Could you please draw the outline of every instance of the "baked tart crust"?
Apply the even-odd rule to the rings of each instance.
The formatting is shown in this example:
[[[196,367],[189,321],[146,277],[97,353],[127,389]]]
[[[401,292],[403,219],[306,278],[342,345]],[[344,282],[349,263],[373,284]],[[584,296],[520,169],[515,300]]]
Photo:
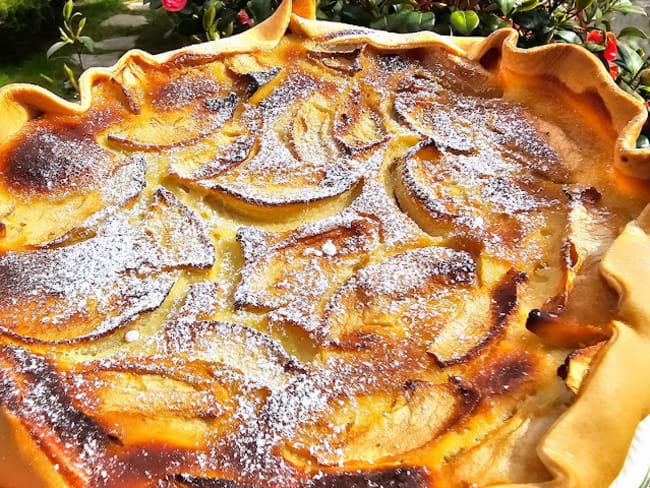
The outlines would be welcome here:
[[[526,50],[516,48],[516,32],[506,29],[485,38],[448,38],[428,32],[400,35],[315,20],[315,2],[285,0],[270,19],[239,36],[156,55],[131,50],[114,67],[89,69],[80,79],[81,103],[68,103],[37,87],[13,84],[0,90],[0,480],[2,488],[123,486],[162,487],[455,487],[468,486],[607,487],[619,472],[638,422],[650,413],[650,391],[642,385],[650,369],[650,210],[641,211],[650,198],[650,150],[634,148],[646,115],[644,107],[617,88],[597,59],[576,46],[559,44]]]

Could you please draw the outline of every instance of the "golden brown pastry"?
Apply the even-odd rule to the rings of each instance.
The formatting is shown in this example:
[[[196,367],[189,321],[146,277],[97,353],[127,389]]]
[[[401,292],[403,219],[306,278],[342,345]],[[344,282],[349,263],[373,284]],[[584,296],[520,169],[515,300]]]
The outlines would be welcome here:
[[[596,59],[571,44],[519,51],[512,30],[499,31],[486,39],[448,39],[429,33],[398,35],[314,20],[314,4],[285,1],[271,19],[239,36],[156,56],[131,51],[110,69],[92,69],[81,78],[81,104],[66,103],[38,88],[12,84],[0,93],[0,487],[439,488],[498,486],[606,488],[620,470],[636,425],[650,411],[650,391],[640,386],[650,371],[650,216],[642,211],[650,199],[650,153],[632,147],[644,120],[645,108],[617,89]]]

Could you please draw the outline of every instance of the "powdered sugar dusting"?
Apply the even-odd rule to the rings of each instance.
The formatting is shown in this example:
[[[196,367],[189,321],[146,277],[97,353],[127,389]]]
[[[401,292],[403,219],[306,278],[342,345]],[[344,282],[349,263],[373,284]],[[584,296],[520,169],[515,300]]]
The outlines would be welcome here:
[[[74,132],[69,142],[43,128],[36,139],[44,143],[36,168],[20,167],[20,176],[41,191],[77,192],[97,182],[95,172],[120,189],[104,191],[106,208],[43,248],[0,254],[0,324],[4,333],[32,347],[33,342],[89,341],[131,324],[127,332],[95,357],[48,361],[18,346],[0,347],[0,404],[10,406],[24,423],[34,426],[33,436],[49,435],[66,456],[50,456],[91,486],[119,487],[134,483],[230,484],[290,488],[309,485],[307,467],[326,459],[329,470],[346,469],[346,443],[353,435],[357,416],[360,425],[395,415],[395,433],[423,412],[390,400],[407,399],[427,380],[427,388],[453,396],[443,420],[469,415],[479,393],[448,384],[442,361],[457,349],[467,356],[490,338],[494,307],[505,300],[510,308],[498,317],[502,326],[517,303],[518,274],[504,297],[495,296],[494,277],[484,278],[478,261],[496,250],[514,267],[543,255],[542,245],[530,238],[554,212],[563,212],[562,186],[570,179],[559,158],[536,129],[534,118],[521,106],[503,101],[491,75],[442,51],[380,54],[367,47],[350,53],[327,53],[327,63],[298,49],[287,55],[283,68],[248,77],[219,65],[194,77],[190,68],[149,97],[153,115],[130,115],[107,130],[122,150],[137,153],[113,167],[114,154]],[[400,209],[392,194],[399,179],[438,228],[417,225],[411,207]],[[149,164],[148,181],[172,186],[188,205],[163,187],[145,193],[145,164]],[[215,192],[236,202],[224,209],[202,197]],[[479,256],[439,246],[445,237],[449,246],[462,242]],[[312,203],[328,217],[309,222]],[[344,194],[354,201],[333,215],[326,204],[340,210]],[[156,310],[155,320],[135,322],[149,310]],[[160,131],[142,126],[143,120],[159,123]],[[257,68],[269,54],[260,51],[253,66]],[[158,152],[146,161],[138,151]],[[422,441],[432,444],[438,430]],[[411,144],[405,155],[394,149]],[[472,376],[472,365],[458,373]],[[272,232],[255,226],[263,221]]]
[[[8,253],[0,257],[0,274],[2,281],[0,288],[0,325],[7,331],[42,340],[78,339],[82,337],[98,336],[130,322],[143,313],[159,306],[165,298],[175,280],[172,270],[187,266],[204,267],[211,266],[214,260],[213,249],[205,229],[197,217],[166,190],[159,190],[144,217],[144,226],[131,224],[128,212],[115,214],[96,224],[94,236],[68,246],[51,249]]]

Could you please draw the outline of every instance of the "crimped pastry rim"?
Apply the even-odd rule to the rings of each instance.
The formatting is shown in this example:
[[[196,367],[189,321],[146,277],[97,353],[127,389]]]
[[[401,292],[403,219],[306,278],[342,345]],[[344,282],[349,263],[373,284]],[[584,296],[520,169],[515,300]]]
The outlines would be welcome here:
[[[315,0],[284,0],[272,17],[244,33],[228,38],[154,55],[138,50],[130,50],[111,68],[90,68],[80,77],[80,103],[67,102],[43,88],[26,84],[12,84],[0,89],[0,145],[28,121],[44,112],[72,115],[84,113],[92,104],[92,89],[96,81],[110,79],[121,85],[136,82],[130,71],[139,65],[157,65],[187,56],[209,62],[219,55],[274,48],[288,29],[315,38],[336,34],[333,43],[366,43],[382,49],[398,49],[433,46],[442,46],[458,56],[477,61],[489,52],[499,51],[501,58],[499,68],[516,73],[549,77],[559,81],[576,94],[590,93],[604,108],[617,135],[614,156],[615,165],[621,172],[637,178],[650,179],[650,148],[636,148],[635,143],[648,115],[644,106],[617,86],[598,59],[581,47],[569,44],[554,44],[525,50],[516,47],[518,35],[513,29],[502,29],[485,38],[441,36],[431,32],[397,34],[356,27],[345,24],[315,20]],[[574,404],[560,417],[538,445],[538,455],[555,479],[541,483],[499,485],[500,488],[592,488],[607,488],[621,470],[638,423],[650,413],[650,390],[642,387],[643,373],[650,374],[650,300],[646,287],[650,279],[650,204],[637,220],[630,222],[608,251],[601,263],[601,273],[620,295],[619,309],[621,320],[613,323],[613,336],[598,356]],[[32,480],[55,482],[38,449],[18,424],[0,415],[0,434],[11,435],[0,449],[0,457],[14,460],[33,472]]]

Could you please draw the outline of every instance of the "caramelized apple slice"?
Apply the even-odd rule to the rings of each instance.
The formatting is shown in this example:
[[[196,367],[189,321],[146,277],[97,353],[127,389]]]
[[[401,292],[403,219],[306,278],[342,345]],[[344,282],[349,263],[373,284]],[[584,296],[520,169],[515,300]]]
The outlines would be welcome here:
[[[363,102],[364,98],[360,91],[355,90],[351,94],[337,114],[336,120],[334,124],[334,135],[337,141],[349,151],[354,152],[364,151],[387,140],[388,136],[383,120],[382,116],[378,111],[374,110],[368,102]]]
[[[469,121],[457,116],[453,109],[456,96],[451,91],[446,89],[434,80],[418,77],[414,77],[404,81],[395,97],[394,105],[395,111],[399,118],[411,128],[425,136],[433,139],[438,147],[445,148],[460,152],[470,152],[474,150],[475,127]]]
[[[418,146],[394,167],[395,191],[402,208],[428,232],[464,241],[478,241],[490,255],[515,262],[529,273],[535,265],[557,242],[547,230],[565,224],[569,201],[560,186],[529,174],[529,170],[493,149],[476,151],[466,154],[455,154],[438,149],[431,141]]]
[[[0,249],[16,249],[43,244],[60,236],[93,214],[105,208],[123,206],[140,194],[145,184],[146,161],[138,156],[123,158],[106,150],[97,144],[94,137],[95,124],[90,121],[85,125],[54,121],[33,122],[23,137],[5,145],[0,152],[0,218],[5,234],[0,240]]]
[[[214,132],[233,116],[237,108],[239,101],[235,93],[231,93],[223,97],[207,98],[195,106],[184,110],[177,110],[166,112],[144,112],[128,119],[119,125],[111,127],[106,135],[108,141],[120,147],[133,150],[148,151],[166,149],[182,145],[192,144],[204,138]]]
[[[327,298],[351,275],[354,269],[368,260],[368,255],[378,255],[391,254],[422,245],[431,245],[432,240],[401,212],[387,196],[381,184],[368,182],[361,195],[349,208],[331,217],[318,222],[304,225],[293,231],[274,234],[251,228],[243,227],[237,232],[237,238],[242,246],[245,262],[241,281],[236,288],[235,301],[236,306],[272,311],[269,315],[270,320],[295,324],[316,335]],[[291,268],[286,266],[286,262],[292,262]]]
[[[574,351],[566,358],[565,362],[558,370],[558,375],[564,379],[567,386],[573,393],[577,395],[585,378],[589,372],[592,362],[598,353],[607,342],[603,341],[596,344]]]
[[[478,396],[466,391],[456,384],[434,384],[422,381],[408,381],[399,391],[377,393],[352,399],[336,410],[333,416],[312,439],[321,439],[320,444],[313,447],[311,451],[319,463],[325,465],[338,465],[355,461],[374,462],[386,458],[403,454],[423,446],[432,441],[471,412],[478,402]]]
[[[283,70],[281,68],[260,63],[253,54],[240,54],[228,57],[225,61],[226,65],[231,72],[244,78],[248,84],[247,93],[252,96],[256,91],[267,84],[277,76]]]
[[[216,375],[210,365],[196,362],[143,357],[135,361],[106,359],[100,362],[81,363],[68,371],[64,379],[66,387],[85,394],[74,396],[76,408],[100,422],[110,435],[117,437],[123,445],[135,445],[145,442],[160,442],[179,448],[205,448],[209,440],[234,431],[236,422],[233,416],[237,408],[239,394],[245,394],[235,376],[229,375],[223,366]],[[252,398],[260,394],[260,401],[266,394],[247,384],[248,393]]]
[[[53,364],[44,358],[18,346],[0,345],[0,401],[4,413],[9,414],[27,429],[30,435],[38,444],[40,450],[56,465],[60,466],[62,475],[74,485],[81,486],[92,486],[92,481],[95,475],[103,469],[110,446],[110,441],[105,431],[96,420],[78,411],[72,403],[70,394],[63,387],[59,373]]]
[[[254,329],[234,323],[180,319],[165,325],[166,351],[175,357],[186,357],[206,362],[223,364],[229,368],[240,373],[249,383],[259,385],[275,390],[287,385],[292,376],[289,371],[298,367],[297,359],[288,356],[280,344],[267,335]]]
[[[437,75],[434,79],[420,73],[404,80],[399,88],[394,101],[395,112],[404,123],[417,132],[433,140],[438,149],[461,153],[481,152],[487,157],[516,161],[522,166],[544,175],[552,181],[565,181],[570,175],[555,151],[538,132],[532,119],[523,107],[497,99],[492,99],[460,93]],[[493,169],[498,170],[499,160],[490,163]]]
[[[280,96],[286,96],[283,85],[280,94],[264,100],[267,110],[261,111],[260,116],[265,118],[274,113],[283,113],[282,122],[274,126],[269,123],[264,124],[257,153],[240,164],[232,166],[209,182],[210,188],[257,206],[275,207],[309,203],[332,198],[351,190],[371,167],[377,166],[378,162],[369,158],[373,153],[352,158],[340,152],[334,139],[332,122],[334,117],[331,100],[319,93],[313,95],[289,105],[288,101],[279,101]],[[291,130],[286,135],[279,131],[290,121]]]
[[[350,277],[337,291],[326,305],[324,323],[321,333],[325,341],[348,347],[361,347],[372,343],[375,335],[389,335],[401,338],[426,335],[433,332],[443,324],[453,322],[464,324],[476,319],[482,321],[482,314],[478,313],[485,301],[471,291],[476,288],[476,265],[469,254],[441,247],[426,247],[394,255],[379,263],[364,268]],[[467,313],[465,303],[472,309]]]
[[[527,279],[525,275],[513,271],[509,273],[495,286],[485,283],[481,286],[477,285],[476,264],[469,254],[441,247],[426,247],[394,255],[379,263],[362,269],[347,280],[327,303],[321,334],[325,342],[346,348],[362,348],[372,346],[380,335],[398,339],[408,339],[429,344],[427,350],[442,367],[470,360],[504,331],[512,314],[516,310],[518,285]]]
[[[527,275],[513,270],[505,275],[499,284],[489,291],[485,290],[464,307],[463,314],[445,323],[434,339],[429,345],[427,350],[434,358],[441,368],[468,361],[479,355],[483,349],[498,338],[505,330],[519,303],[519,286],[527,281]]]
[[[359,72],[362,68],[360,59],[363,51],[363,47],[348,51],[308,51],[307,56],[311,59],[315,60],[327,68],[347,74],[353,74]]]
[[[600,262],[604,254],[616,237],[619,227],[613,214],[598,207],[598,193],[593,189],[582,191],[592,195],[589,202],[580,197],[574,197],[569,214],[569,220],[562,250],[561,268],[563,275],[559,292],[547,300],[541,308],[531,311],[526,324],[527,328],[548,343],[556,346],[576,348],[594,344],[603,340],[608,336],[608,324],[614,317],[617,301],[616,293],[608,286],[600,274]]]
[[[381,119],[369,106],[350,107],[337,123],[336,106],[346,106],[349,90],[330,81],[319,80],[301,71],[284,72],[256,93],[242,113],[209,140],[215,148],[209,157],[193,157],[189,168],[172,165],[173,175],[207,190],[236,210],[259,218],[275,211],[275,215],[283,215],[287,209],[297,210],[306,208],[306,204],[327,203],[344,194],[348,194],[365,176],[379,167],[383,155],[379,147],[386,139]]]
[[[132,224],[126,214],[117,214],[99,224],[94,236],[71,245],[44,250],[9,252],[0,257],[0,326],[4,333],[26,340],[50,342],[67,342],[97,338],[131,322],[144,313],[159,307],[175,281],[172,271],[190,267],[203,268],[211,266],[214,260],[213,247],[201,219],[165,189],[159,189],[142,219]]]

